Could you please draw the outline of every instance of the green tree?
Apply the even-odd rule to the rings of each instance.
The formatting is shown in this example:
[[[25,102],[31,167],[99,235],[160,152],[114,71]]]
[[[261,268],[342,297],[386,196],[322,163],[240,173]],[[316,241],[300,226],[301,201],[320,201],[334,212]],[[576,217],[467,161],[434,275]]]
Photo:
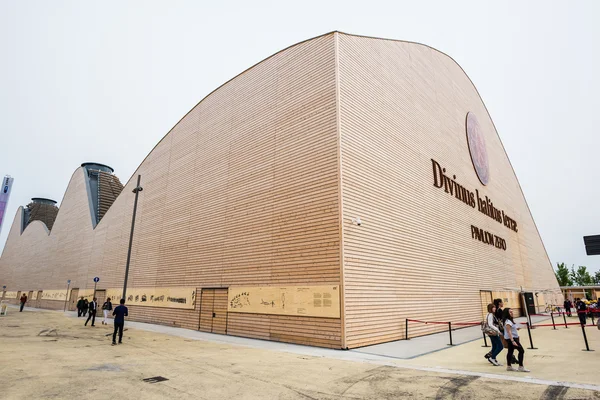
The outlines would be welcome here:
[[[573,280],[571,279],[570,274],[568,268],[565,264],[566,263],[557,263],[557,269],[555,273],[559,286],[572,286],[573,284]]]
[[[596,271],[594,277],[593,276],[594,284],[599,285],[600,285],[600,270],[598,271]]]
[[[587,266],[579,266],[576,272],[572,266],[571,270],[570,277],[575,284],[579,286],[592,285],[593,281],[591,276],[587,270]]]

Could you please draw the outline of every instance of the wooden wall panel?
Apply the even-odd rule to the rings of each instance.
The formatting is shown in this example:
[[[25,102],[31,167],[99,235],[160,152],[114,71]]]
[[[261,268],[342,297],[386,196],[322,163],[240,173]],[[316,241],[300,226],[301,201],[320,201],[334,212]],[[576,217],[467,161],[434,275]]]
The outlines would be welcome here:
[[[100,277],[98,289],[121,287],[123,282],[134,196],[131,192],[140,173],[144,190],[140,192],[128,287],[226,287],[230,285],[277,285],[281,284],[340,285],[340,265],[338,144],[334,34],[329,34],[293,46],[272,56],[229,81],[202,100],[160,141],[135,172],[96,227],[92,227],[84,170],[78,167],[70,181],[50,235],[40,222],[34,222],[22,234],[18,228],[20,212],[15,220],[0,262],[0,278],[11,288],[56,290],[65,287],[67,278],[81,291],[92,288],[94,275]],[[189,311],[132,307],[132,319],[198,329],[199,315]],[[284,330],[276,317],[273,330],[266,325],[264,335],[277,336],[277,340],[322,343],[327,346],[339,345],[339,332],[326,335],[301,326],[313,320],[292,319],[300,332],[297,336]],[[339,328],[339,322],[331,324],[333,330]]]
[[[458,65],[446,55],[424,45],[339,34],[339,74],[342,171],[345,327],[348,348],[404,338],[404,318],[444,321],[481,321],[480,290],[516,290],[521,286],[531,289],[559,289],[550,263],[514,173],[489,115],[473,84]],[[434,186],[431,159],[435,159],[464,187],[492,198],[496,206],[506,211],[519,223],[519,233],[514,232]],[[485,187],[479,182],[472,165],[466,139],[465,118],[468,111],[474,112],[484,132],[490,168],[490,183]],[[499,235],[508,241],[506,252],[471,239],[471,224]],[[410,336],[434,332],[436,326],[411,324]],[[354,217],[361,217],[362,227],[351,223]]]

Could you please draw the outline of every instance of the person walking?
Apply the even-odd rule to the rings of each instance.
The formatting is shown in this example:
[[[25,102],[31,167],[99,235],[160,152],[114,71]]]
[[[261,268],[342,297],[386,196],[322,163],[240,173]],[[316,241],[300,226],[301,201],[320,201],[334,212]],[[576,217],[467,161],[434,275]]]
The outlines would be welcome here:
[[[587,306],[583,300],[579,299],[578,300],[576,304],[576,308],[579,319],[582,326],[587,324]]]
[[[488,313],[486,320],[487,324],[491,329],[495,331],[495,335],[489,335],[492,346],[490,357],[486,357],[490,363],[496,366],[502,366],[502,364],[497,361],[497,355],[503,350],[503,346],[500,335],[504,333],[500,331],[501,322],[495,317],[496,307],[494,304],[490,303],[487,307]]]
[[[20,299],[20,312],[22,312],[26,302],[27,302],[27,295],[23,294]]]
[[[95,326],[95,318],[97,310],[97,300],[94,296],[93,301],[89,303],[89,315],[84,325],[87,326],[87,324],[92,318],[92,321],[91,326]]]
[[[569,317],[571,317],[571,309],[573,305],[572,304],[569,298],[564,301],[564,306],[566,314]]]
[[[508,344],[507,365],[507,371],[531,372],[523,366],[524,356],[525,351],[520,342],[518,331],[521,329],[518,323],[515,323],[512,309],[508,308],[503,310],[504,336]],[[516,349],[518,352],[518,369],[512,366],[512,357]]]
[[[102,322],[102,324],[107,324],[107,321],[109,313],[113,309],[110,297],[104,302],[104,303],[102,307],[104,318]]]
[[[82,296],[78,301],[76,306],[77,308],[78,313],[78,317],[81,317],[83,313],[84,303],[84,299]]]
[[[87,299],[84,299],[83,307],[82,309],[82,313],[83,317],[85,317],[88,311],[89,305],[89,303]]]
[[[112,345],[116,345],[116,336],[118,331],[119,335],[119,339],[118,343],[122,345],[122,340],[124,324],[124,317],[128,315],[128,310],[125,305],[125,299],[120,299],[120,305],[116,307],[113,312],[114,320],[114,330],[113,334]]]
[[[493,299],[493,303],[495,307],[495,315],[496,319],[500,322],[500,325],[503,318],[503,313],[502,315],[503,305],[503,301],[501,298]],[[484,355],[485,358],[489,360],[492,355],[492,351],[489,351],[488,353]],[[503,329],[502,328],[501,331],[501,335],[503,331]]]

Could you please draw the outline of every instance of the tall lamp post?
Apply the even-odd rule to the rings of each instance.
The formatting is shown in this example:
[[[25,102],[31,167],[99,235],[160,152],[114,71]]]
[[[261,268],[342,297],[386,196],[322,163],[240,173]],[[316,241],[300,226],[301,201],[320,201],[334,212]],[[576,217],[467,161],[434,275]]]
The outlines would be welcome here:
[[[69,296],[68,296],[70,284],[71,282],[70,278],[68,281],[67,279],[67,284],[68,284],[66,293],[64,307],[63,312],[66,311],[66,307],[67,301]]]
[[[137,179],[137,183],[136,187],[132,191],[135,195],[134,205],[133,212],[129,242],[129,243],[124,281],[122,298],[126,299],[127,284],[131,255],[132,243],[134,231],[137,206],[139,193],[144,189],[140,186],[141,176],[142,175],[138,175]]]

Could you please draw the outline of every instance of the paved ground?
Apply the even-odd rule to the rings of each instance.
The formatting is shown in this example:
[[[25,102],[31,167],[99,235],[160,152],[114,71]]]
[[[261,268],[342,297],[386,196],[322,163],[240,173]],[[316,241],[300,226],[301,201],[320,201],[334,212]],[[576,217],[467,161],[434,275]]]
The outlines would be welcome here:
[[[528,351],[526,358],[532,374],[509,373],[486,363],[481,356],[484,350],[478,340],[408,360],[404,360],[353,351],[336,351],[207,334],[187,330],[130,323],[122,345],[113,347],[107,334],[113,331],[110,326],[83,327],[83,320],[58,312],[32,311],[20,313],[12,307],[8,315],[0,318],[0,399],[71,398],[176,399],[180,398],[219,399],[374,399],[420,398],[441,399],[600,399],[600,389],[597,370],[600,365],[600,331],[589,329],[590,345],[598,352],[582,352],[581,329],[543,330],[534,333],[535,344],[541,349]],[[157,383],[145,383],[143,379],[162,375],[169,380]],[[564,379],[571,383],[553,383],[552,379]],[[418,341],[402,342],[416,347]]]

